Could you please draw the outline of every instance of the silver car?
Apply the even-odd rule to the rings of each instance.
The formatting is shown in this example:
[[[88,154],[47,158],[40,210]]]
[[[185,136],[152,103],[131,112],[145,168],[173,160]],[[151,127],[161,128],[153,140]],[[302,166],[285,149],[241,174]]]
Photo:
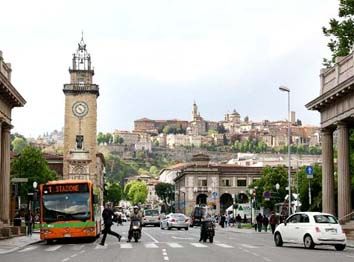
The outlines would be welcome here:
[[[179,230],[183,228],[186,230],[188,230],[190,222],[190,220],[188,217],[181,213],[169,213],[162,221],[161,219],[160,227],[161,229],[165,229],[166,228],[169,230],[171,230],[171,228],[176,228]]]

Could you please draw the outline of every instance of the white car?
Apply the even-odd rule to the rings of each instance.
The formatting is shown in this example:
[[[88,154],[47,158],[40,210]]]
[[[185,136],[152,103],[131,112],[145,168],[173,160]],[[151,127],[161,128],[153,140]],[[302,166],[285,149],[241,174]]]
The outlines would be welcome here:
[[[317,245],[333,245],[335,249],[341,251],[345,249],[346,245],[346,236],[336,218],[331,214],[316,212],[300,212],[294,214],[287,218],[285,222],[277,226],[274,235],[275,246],[281,247],[285,243],[304,244],[305,248],[313,248]]]
[[[183,227],[186,230],[188,230],[190,222],[189,223],[190,219],[188,217],[181,213],[169,213],[162,221],[161,219],[160,227],[161,229],[165,229],[166,228],[169,230],[173,229],[171,228],[176,228],[180,231]]]

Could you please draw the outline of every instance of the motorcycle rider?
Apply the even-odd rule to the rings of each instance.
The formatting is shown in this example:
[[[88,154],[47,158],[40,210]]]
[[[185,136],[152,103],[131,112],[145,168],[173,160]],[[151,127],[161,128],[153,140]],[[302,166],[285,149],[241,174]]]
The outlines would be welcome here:
[[[213,223],[212,217],[208,214],[203,214],[203,217],[201,219],[201,226],[200,237],[199,242],[200,242],[205,239],[206,239],[207,230],[209,223]]]
[[[133,213],[130,218],[131,220],[130,226],[128,234],[128,238],[127,242],[131,242],[131,240],[133,236],[133,230],[132,225],[133,223],[131,222],[135,221],[139,221],[140,223],[140,230],[141,232],[142,218],[142,217],[139,211],[139,210],[138,206],[134,206],[133,209]]]

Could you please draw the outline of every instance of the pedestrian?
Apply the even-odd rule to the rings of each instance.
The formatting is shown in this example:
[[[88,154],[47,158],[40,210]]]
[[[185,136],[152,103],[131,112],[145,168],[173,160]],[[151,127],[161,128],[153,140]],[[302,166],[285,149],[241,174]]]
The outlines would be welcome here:
[[[247,222],[247,218],[246,214],[244,214],[243,223],[246,224]]]
[[[106,202],[106,206],[102,213],[102,217],[104,221],[104,228],[102,232],[103,233],[103,237],[100,243],[100,245],[104,246],[104,244],[108,233],[109,234],[117,237],[119,242],[120,242],[121,238],[121,235],[111,230],[111,227],[113,224],[114,213],[111,207],[111,203],[108,202],[107,204]]]
[[[230,226],[230,214],[226,214],[226,225],[225,223],[226,227]]]
[[[25,216],[25,220],[27,232],[27,236],[32,236],[33,226],[33,221],[34,217],[33,216],[32,211],[28,210],[28,211]]]
[[[122,219],[121,214],[118,214],[117,221],[117,225],[124,225],[122,223]]]
[[[256,226],[256,230],[257,228],[259,233],[260,231],[261,233],[263,221],[263,217],[261,213],[259,213],[256,218],[257,225]]]
[[[241,223],[242,219],[240,215],[241,214],[238,214],[235,219],[237,227],[237,228],[241,228]]]
[[[226,219],[225,215],[223,214],[220,218],[220,223],[219,223],[222,228],[224,228]]]
[[[263,217],[263,222],[262,220],[265,232],[267,232],[267,229],[269,224],[269,220],[267,216],[265,214]]]
[[[274,234],[277,223],[277,218],[274,211],[273,212],[272,210],[271,215],[269,219],[269,221],[271,228],[272,234]]]

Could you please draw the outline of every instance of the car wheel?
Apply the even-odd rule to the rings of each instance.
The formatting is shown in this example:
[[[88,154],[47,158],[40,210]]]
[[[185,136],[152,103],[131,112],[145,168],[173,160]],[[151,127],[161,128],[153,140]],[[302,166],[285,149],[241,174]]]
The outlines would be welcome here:
[[[181,228],[178,228],[178,230],[181,230]]]
[[[346,245],[338,244],[339,245],[335,245],[335,249],[338,251],[343,251],[345,249]]]
[[[278,247],[282,247],[283,243],[283,241],[280,233],[278,232],[276,232],[274,237],[275,245]]]
[[[167,229],[170,230],[171,230],[171,226],[170,228],[169,224],[167,224]]]
[[[185,227],[186,232],[189,228],[187,227]]]
[[[304,240],[304,244],[305,248],[312,249],[313,249],[315,245],[311,236],[309,235],[305,235]]]

